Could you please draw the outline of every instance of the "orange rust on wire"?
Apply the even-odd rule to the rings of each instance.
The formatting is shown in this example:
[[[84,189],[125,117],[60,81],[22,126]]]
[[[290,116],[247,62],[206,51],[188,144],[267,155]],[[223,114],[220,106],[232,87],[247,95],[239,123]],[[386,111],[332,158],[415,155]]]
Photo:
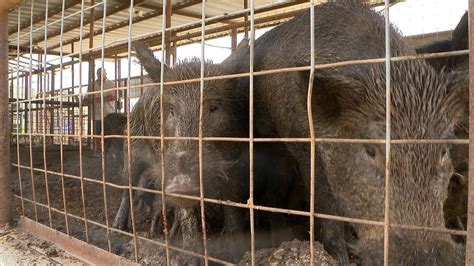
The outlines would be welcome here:
[[[308,82],[307,103],[307,110],[308,124],[310,136],[310,265],[314,264],[314,240],[315,232],[314,234],[315,204],[315,190],[316,182],[315,178],[316,150],[316,140],[313,116],[312,99],[315,65],[315,49],[314,44],[315,40],[314,33],[314,1],[310,0],[310,60],[311,64],[310,69],[310,77]]]
[[[204,257],[203,255],[176,247],[169,245],[169,248],[175,251],[176,251],[189,255],[197,257]],[[166,246],[166,244],[161,243],[161,242],[146,238],[145,237],[137,236],[140,240],[146,241],[161,246]],[[112,228],[110,228],[111,231],[132,237],[134,235],[132,234],[118,229]],[[222,260],[216,259],[218,258],[209,257],[209,261],[210,260],[214,262],[225,264],[230,264],[230,263]],[[106,228],[106,226],[98,222],[93,221],[89,220],[90,223],[104,229]],[[53,211],[60,214],[64,214],[64,212],[60,210],[53,207],[52,206],[52,211]],[[81,220],[83,218],[69,213],[67,215],[73,218]],[[39,203],[37,205],[42,207],[47,208],[47,205]],[[25,197],[25,201],[29,202],[33,202],[32,201],[26,198]],[[18,194],[13,197],[19,198]]]
[[[102,72],[100,80],[100,84],[101,114],[101,130],[100,134],[101,146],[101,157],[102,183],[102,187],[104,206],[106,230],[108,249],[109,252],[112,252],[112,248],[110,236],[110,228],[108,215],[107,192],[106,188],[105,171],[105,155],[104,151],[105,147],[104,140],[104,98],[103,87],[104,83],[103,74]],[[103,0],[103,6],[102,27],[101,42],[103,47],[105,40],[105,31],[107,12],[107,0]],[[104,67],[104,50],[102,49],[101,53],[102,67]],[[94,23],[90,23],[91,27],[91,32],[93,32]],[[91,10],[91,15],[93,14],[94,10]],[[93,39],[92,35],[90,38],[91,42]],[[91,4],[94,4],[94,0],[92,0]]]
[[[139,259],[138,254],[138,244],[136,227],[135,222],[135,218],[133,202],[133,195],[132,191],[133,179],[131,172],[131,150],[130,127],[130,101],[127,96],[127,98],[125,101],[127,116],[127,150],[128,182],[128,186],[130,210],[129,212],[130,214],[132,226],[133,240],[135,257],[135,261],[138,262]],[[133,14],[134,0],[130,1],[129,11],[128,38],[129,39],[128,46],[128,65],[127,82],[127,86],[130,86],[131,64],[131,44],[130,40],[132,31],[133,21]],[[127,91],[130,89],[127,87]],[[104,92],[102,89],[102,93]]]
[[[205,1],[201,1],[201,53],[200,60],[200,88],[199,111],[199,125],[198,140],[199,158],[198,156],[199,164],[199,185],[200,201],[201,223],[201,230],[204,252],[204,262],[206,266],[209,264],[208,259],[208,252],[206,232],[205,214],[204,201],[204,184],[203,177],[204,179],[203,168],[203,118],[204,114],[203,110],[204,106],[204,87],[205,65],[205,25],[206,9]],[[169,5],[172,1],[167,0]]]
[[[104,47],[108,48],[113,47],[120,45],[122,45],[126,42],[131,41],[135,42],[140,40],[145,37],[149,37],[161,33],[158,31],[140,35],[138,35],[132,38],[122,38],[111,42]],[[180,30],[193,29],[189,27],[201,24],[201,20],[192,22],[176,26],[167,28],[162,27],[161,36],[165,35],[166,32],[171,31],[178,31]],[[205,19],[205,22],[211,22],[216,21],[227,18],[231,16],[239,15],[249,13],[251,9],[243,9],[241,10],[225,14],[223,15],[210,17]],[[275,3],[269,4],[262,5],[254,9],[257,11],[264,10],[268,8],[276,7],[281,5],[281,3]],[[83,52],[93,53],[97,51],[101,48],[91,48]],[[77,56],[77,53],[72,53],[68,56]],[[162,25],[166,25],[164,21]],[[162,47],[164,47],[164,43],[162,43]],[[164,11],[163,14],[167,14]]]
[[[31,34],[35,32],[45,28],[45,27],[53,25],[59,22],[63,19],[59,19],[52,22],[46,24],[34,29],[27,33],[23,34],[18,37],[22,38],[27,36],[31,36]],[[92,9],[97,6],[102,4],[102,2],[97,4],[84,8],[81,7],[81,10],[71,14],[63,18],[65,19],[69,18],[81,13],[82,11],[86,11]],[[37,67],[40,64],[36,64]],[[76,55],[78,55],[77,52]],[[52,61],[54,61],[53,59]]]
[[[255,30],[254,19],[255,5],[254,0],[250,0],[250,37],[249,41],[250,46],[249,65],[249,169],[249,180],[250,184],[248,206],[250,214],[251,247],[251,265],[254,266],[255,264],[255,231],[254,204],[254,141],[253,143],[254,135],[254,59],[255,47],[254,49],[255,41]]]
[[[161,182],[161,188],[164,192],[165,184],[165,179],[164,150],[164,119],[162,114],[164,110],[163,106],[164,84],[164,69],[165,67],[164,60],[166,57],[164,48],[161,52],[162,57],[160,71],[160,128],[160,158]],[[165,248],[167,265],[170,265],[170,247],[168,237],[168,227],[167,214],[165,200],[165,193],[162,193],[162,207],[163,225],[163,229],[165,240],[166,247]],[[162,25],[165,25],[166,25],[166,13],[168,1],[163,0],[162,17]],[[165,48],[165,30],[163,26],[162,27],[161,42],[161,46]]]
[[[36,192],[34,180],[33,161],[32,133],[33,125],[33,112],[30,111],[29,114],[30,119],[29,120],[30,123],[29,146],[30,172],[31,184],[34,203],[33,202],[36,223],[38,221],[37,205],[36,196]],[[32,92],[32,63],[33,52],[32,37],[33,20],[34,6],[34,0],[32,0],[30,7],[30,50],[29,57],[30,55],[29,68],[29,85],[28,87],[30,91],[28,95],[28,99],[29,105],[27,106],[31,106]]]
[[[391,224],[390,227],[414,230],[421,230],[437,232],[458,235],[467,235],[466,231],[455,230],[409,225],[405,225]],[[384,226],[383,222],[374,221],[362,219],[350,218],[339,216],[320,214],[315,213],[315,217],[319,218],[336,220],[340,221],[380,226]],[[279,213],[303,216],[308,216],[312,215],[308,212],[262,206],[254,205],[254,209],[260,210]],[[247,204],[225,201],[214,199],[205,199],[206,202],[211,203],[242,208],[248,208]],[[169,196],[187,199],[198,200],[201,198],[197,197],[172,193],[167,193]],[[134,190],[148,192],[157,194],[161,194],[163,192],[139,187],[133,187]],[[125,189],[129,188],[126,186],[122,186],[111,183],[107,183],[107,185],[117,188]],[[100,184],[102,182],[91,179],[89,181]],[[46,207],[48,206],[37,202],[38,206]],[[45,170],[36,168],[33,170],[43,172]],[[84,218],[68,214],[70,216],[80,219]],[[58,174],[57,172],[47,171],[52,174]],[[34,202],[30,200],[25,198],[26,202]],[[30,167],[24,166],[19,167],[27,169]],[[71,177],[78,179],[80,178],[71,175]],[[110,228],[114,231],[118,230]],[[92,223],[94,221],[88,221]],[[16,166],[18,165],[12,164]]]
[[[389,0],[385,0],[385,8],[384,12],[385,22],[385,72],[386,108],[386,129],[385,136],[386,134],[385,153],[385,184],[384,207],[384,265],[389,266],[389,245],[390,213],[390,197],[391,175],[391,101],[391,73],[390,71],[391,67],[390,62],[391,55],[390,30],[389,7]]]
[[[415,60],[420,60],[453,56],[469,55],[468,50],[459,50],[459,51],[425,54],[395,57],[390,58],[392,62]],[[343,61],[339,62],[322,64],[316,64],[314,69],[323,69],[357,65],[376,64],[385,62],[385,58],[379,58],[375,59],[367,59]],[[299,67],[292,67],[255,71],[254,74],[255,76],[275,74],[286,72],[290,72],[307,71],[311,69],[311,66],[301,66]],[[144,83],[146,84],[141,84],[126,86],[121,86],[103,90],[105,92],[139,88],[152,89],[147,87],[159,86],[161,83]],[[250,73],[248,72],[241,73],[206,77],[203,79],[206,81],[226,79],[249,77]],[[163,83],[166,86],[200,82],[200,78],[193,78],[195,79],[190,79],[174,81],[168,81]],[[70,94],[71,97],[78,96],[98,94],[101,92],[97,91],[91,91],[83,93]],[[59,96],[49,96],[45,99],[50,100],[57,98]],[[23,100],[19,103],[28,102],[27,100]]]
[[[206,256],[201,254],[190,251],[169,245],[169,248],[175,251],[177,251],[184,254],[204,259],[206,258]],[[162,247],[166,247],[166,244],[161,243],[161,242],[140,236],[138,236],[139,239],[150,243],[158,245]],[[214,262],[219,263],[223,265],[232,265],[232,263],[222,260],[213,257],[207,256],[208,260]]]
[[[399,142],[395,140],[387,142],[388,143],[433,143],[432,140],[399,140]],[[314,141],[317,142],[331,142],[352,143],[351,141],[358,141],[356,140],[349,140],[349,139],[345,142],[341,140],[327,139],[316,139],[315,137]],[[283,139],[261,139],[260,142],[273,141],[284,141],[289,140],[291,141],[295,139]],[[457,143],[454,144],[465,144],[468,142],[465,140],[450,140]],[[215,138],[216,141],[221,140],[236,140],[236,138]],[[312,142],[312,139],[305,139],[301,138],[300,140],[303,142]],[[128,141],[135,138],[141,138],[138,136],[134,136],[132,137],[128,137]],[[162,142],[168,139],[167,137],[161,137]],[[446,143],[446,140],[437,140],[441,143]],[[212,138],[207,139],[202,137],[201,140],[212,140]],[[365,140],[358,140],[362,143],[366,143]],[[257,210],[258,206],[252,206]],[[253,141],[259,141],[257,138]],[[240,140],[243,141],[249,141],[248,139],[246,140]],[[390,227],[394,227],[394,225],[390,225]],[[386,143],[385,140],[381,143]],[[392,61],[398,61],[396,60],[392,59]],[[51,172],[46,170],[45,170],[45,172]],[[104,137],[101,136],[103,141]],[[416,58],[413,59],[418,59],[417,55]],[[372,141],[371,139],[367,141]],[[170,139],[174,139],[170,137]],[[31,147],[31,141],[30,144]],[[427,58],[429,57],[424,57]]]
[[[317,218],[334,220],[339,221],[383,227],[385,222],[354,218],[350,218],[341,216],[316,213],[313,215]],[[421,226],[411,225],[390,224],[390,228],[398,228],[410,230],[421,230],[463,236],[467,235],[466,231]],[[288,209],[277,208],[265,206],[254,205],[254,209],[258,210],[276,213],[301,216],[311,216],[310,212],[304,211],[299,211]],[[227,206],[242,208],[248,208],[248,204],[232,202],[233,201],[226,201],[214,199],[210,199],[204,198],[205,202]],[[170,193],[166,193],[167,195],[179,198],[195,200],[199,201],[199,197]],[[136,190],[158,194],[162,194],[162,192],[138,187],[132,187]],[[122,232],[129,236],[134,236],[130,233],[126,232],[114,228],[110,228],[111,231]],[[89,223],[105,228],[105,225],[89,220]],[[82,219],[84,218],[68,213],[67,215],[77,219]],[[64,212],[53,207],[52,210],[61,214],[64,214]],[[41,207],[47,208],[47,204],[37,203]],[[33,202],[31,199],[25,198],[25,202]],[[21,196],[14,195],[17,199]],[[121,188],[125,189],[128,187],[123,187]]]
[[[79,98],[79,167],[80,177],[81,191],[81,195],[83,210],[83,216],[84,226],[85,230],[86,242],[89,242],[88,226],[88,222],[86,210],[85,199],[85,195],[83,169],[83,158],[82,145],[83,125],[84,127],[83,118],[83,111],[82,100],[83,99]],[[80,40],[79,63],[79,94],[82,94],[82,88],[83,90],[82,81],[82,56],[83,46],[82,42],[84,17],[84,4],[85,0],[82,0],[81,5],[81,9],[80,32]]]
[[[44,125],[43,130],[43,162],[46,171],[47,169],[47,164],[46,141],[46,135],[47,115],[45,93],[43,93],[43,121]],[[49,225],[52,229],[52,222],[51,205],[49,191],[49,186],[47,170],[44,174],[45,185],[46,189],[46,195],[48,207],[48,215]],[[46,91],[47,83],[48,82],[46,74],[46,70],[47,66],[46,62],[47,56],[47,43],[48,27],[46,25],[44,35],[44,43],[45,47],[44,52],[44,80],[43,78],[44,84],[44,91]],[[45,21],[45,26],[48,20],[48,15],[49,9],[48,0],[46,0]]]
[[[391,139],[389,143],[396,144],[451,144],[462,145],[469,144],[469,139]],[[386,139],[363,139],[329,138],[315,138],[316,143],[336,143],[359,144],[386,144]],[[311,138],[254,138],[254,142],[311,142]],[[203,141],[249,142],[249,138],[233,137],[203,137]],[[198,141],[200,137],[164,137],[164,140],[185,140]],[[156,140],[161,140],[161,136],[130,136],[131,139]],[[118,138],[127,139],[127,136],[121,135],[105,135],[104,139],[113,138]],[[82,135],[85,137],[100,138],[100,135]],[[46,136],[55,137],[60,137],[60,134],[45,134]],[[42,134],[32,134],[32,136],[39,136]],[[28,135],[24,133],[20,133],[17,135]],[[80,137],[76,135],[67,135],[69,136]],[[18,134],[16,133],[12,133],[13,136]]]
[[[391,139],[390,143],[395,144],[451,144],[462,145],[469,144],[469,139]],[[357,139],[335,138],[315,138],[316,143],[336,143],[359,144],[385,144],[386,140],[384,139]],[[254,138],[254,142],[311,142],[311,138]],[[203,140],[208,141],[245,142],[249,142],[249,138],[225,137],[203,137]],[[198,141],[199,137],[164,137],[164,140],[185,140]],[[156,140],[160,140],[161,136],[131,136],[131,139]],[[127,137],[123,135],[108,135],[103,137],[106,139],[111,138],[119,138],[126,139]],[[87,137],[99,138],[101,136],[95,135],[83,135]],[[45,134],[48,136],[59,137],[59,134]],[[17,133],[11,133],[14,135]]]
[[[60,135],[60,171],[62,194],[64,213],[66,232],[68,236],[70,234],[69,229],[69,223],[67,213],[66,197],[65,193],[64,180],[64,164],[63,141],[63,122],[62,124],[63,118],[63,112],[59,111],[59,117],[60,121],[59,125]],[[62,89],[63,77],[63,46],[62,44],[63,40],[64,20],[65,4],[65,0],[63,0],[62,3],[61,16],[63,19],[61,20],[60,53],[60,86]],[[63,94],[62,90],[58,93],[61,95],[60,100],[60,110],[62,110],[63,106],[63,99],[62,94]]]

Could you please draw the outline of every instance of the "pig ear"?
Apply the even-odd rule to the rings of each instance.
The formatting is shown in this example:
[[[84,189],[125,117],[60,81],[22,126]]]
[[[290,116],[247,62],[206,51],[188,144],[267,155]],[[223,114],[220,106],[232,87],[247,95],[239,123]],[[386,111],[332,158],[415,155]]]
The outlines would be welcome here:
[[[318,70],[314,72],[312,103],[313,111],[319,119],[323,119],[329,121],[333,121],[346,111],[357,108],[361,101],[362,94],[360,92],[361,85],[359,86],[360,82],[346,77],[345,76],[332,73],[322,70]],[[304,71],[299,73],[307,87],[308,86],[310,75],[310,71]]]
[[[139,43],[133,45],[136,52],[136,55],[139,60],[141,65],[143,66],[150,76],[154,83],[155,82],[160,82],[161,76],[161,62],[157,59],[155,57],[152,52],[147,45]],[[165,65],[165,71],[169,70],[168,69]]]
[[[454,30],[452,34],[452,51],[460,50],[464,50],[469,48],[469,42],[468,15],[467,11],[463,16],[458,24]],[[449,62],[448,69],[452,69],[456,70],[463,69],[468,69],[468,55],[463,55],[465,56],[449,57]]]
[[[463,16],[458,24],[454,30],[452,34],[453,50],[459,50],[468,49],[468,12],[466,12]]]
[[[244,52],[244,50],[248,50],[249,46],[249,39],[244,37],[243,39],[238,45],[235,51],[221,63],[222,66],[231,66],[235,64],[240,58],[244,57],[248,57],[248,54]]]

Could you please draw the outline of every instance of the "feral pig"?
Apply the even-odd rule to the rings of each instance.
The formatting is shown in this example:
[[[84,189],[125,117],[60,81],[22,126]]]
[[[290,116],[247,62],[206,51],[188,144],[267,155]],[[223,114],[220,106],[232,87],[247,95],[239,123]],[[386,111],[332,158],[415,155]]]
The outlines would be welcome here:
[[[163,128],[165,136],[180,137],[197,137],[199,130],[199,115],[200,83],[190,83],[164,87],[163,114],[160,113],[160,88],[148,89],[134,107],[130,120],[130,134],[134,136],[160,136],[160,116],[163,115]],[[246,137],[248,133],[247,125],[242,119],[247,116],[245,90],[235,90],[231,80],[205,81],[202,133],[204,137]],[[237,142],[216,142],[204,141],[203,146],[203,183],[205,197],[210,198],[243,202],[245,189],[245,183],[241,176],[232,176],[232,171],[240,167],[242,150],[246,144]],[[170,140],[164,142],[165,192],[200,197],[199,155],[198,142],[193,140]],[[131,171],[132,181],[135,186],[144,172],[155,165],[161,165],[159,140],[133,139],[131,145]],[[201,60],[191,59],[178,63],[173,69],[165,68],[165,81],[185,80],[200,77]],[[154,82],[160,82],[161,64],[145,45],[136,45],[137,56]],[[225,212],[225,229],[227,234],[234,234],[242,230],[240,221],[242,216],[237,208],[226,207]],[[114,222],[114,227],[125,228],[128,223],[128,193],[124,192],[121,206]],[[194,208],[200,202],[192,199],[167,196],[167,202],[182,208]],[[221,72],[217,65],[206,62],[205,76],[218,76]],[[128,177],[128,168],[124,167],[123,177]],[[189,247],[195,250],[200,247]]]
[[[249,196],[249,168],[248,143],[233,141],[203,141],[202,148],[204,197],[215,199],[246,203]],[[236,80],[221,80],[205,81],[204,86],[203,122],[202,133],[204,137],[248,137],[248,90],[237,89]],[[164,145],[164,192],[169,193],[200,197],[199,151],[198,140],[184,140],[165,140]],[[163,125],[164,135],[168,137],[197,137],[199,133],[200,95],[200,83],[166,85],[163,92]],[[159,140],[141,139],[133,139],[131,145],[131,175],[133,184],[161,190],[161,175],[160,144]],[[263,172],[261,178],[278,180],[278,184],[263,181],[256,177],[256,189],[262,197],[256,196],[255,203],[275,207],[285,207],[291,205],[294,210],[302,203],[298,200],[288,201],[290,191],[299,189],[298,185],[293,185],[293,179],[299,175],[291,157],[280,160],[289,172],[285,174],[256,169],[256,173]],[[130,118],[130,135],[135,136],[160,136],[160,90],[155,88],[145,92],[134,108]],[[245,209],[226,206],[219,206],[217,211],[209,211],[209,216],[215,214],[224,220],[221,227],[229,241],[228,245],[231,259],[236,263],[249,244],[249,239],[239,238],[243,230]],[[176,220],[186,216],[185,221],[173,221],[173,229],[176,224],[189,229],[182,233],[184,240],[193,235],[195,241],[182,241],[189,249],[200,250],[200,232],[195,225],[200,220],[195,209],[199,207],[199,200],[166,195],[166,203],[171,205]],[[200,76],[201,62],[197,59],[191,59],[164,70],[166,81],[193,79]],[[160,63],[146,46],[138,44],[135,48],[139,60],[154,82],[160,82]],[[124,228],[128,225],[129,205],[128,193],[124,192],[121,205],[114,222],[114,226]],[[224,73],[221,66],[206,62],[205,67],[205,76],[216,76]],[[147,193],[138,193],[138,211],[141,212],[144,205],[150,205],[155,200]],[[273,229],[287,227],[283,219],[269,219]],[[161,210],[155,207],[150,233],[154,232]],[[262,158],[273,154],[273,147],[262,144]],[[124,179],[128,181],[128,170],[126,162],[123,172]],[[284,238],[272,236],[277,242]],[[197,215],[193,221],[190,216]],[[260,157],[256,151],[256,160]],[[206,214],[209,208],[206,204]]]
[[[427,44],[421,47],[415,48],[416,52],[420,54],[431,53],[447,52],[452,51],[463,50],[468,49],[468,12],[465,12],[458,24],[454,30],[450,39],[436,41]],[[468,55],[464,55],[462,56],[446,57],[434,58],[425,60],[436,69],[439,70],[445,68],[448,70],[459,70],[460,67],[463,66],[463,68],[467,67],[468,62]]]
[[[467,219],[468,163],[468,145],[463,144],[461,145],[452,145],[451,151],[454,169],[454,174],[450,180],[448,197],[444,207],[446,226],[451,229],[465,230],[467,225]],[[463,102],[464,114],[460,124],[455,128],[455,134],[457,138],[464,139],[469,139],[469,133],[468,121],[469,117],[469,72],[468,55],[462,55],[464,56],[448,57],[427,60],[432,66],[439,70],[444,68],[448,71],[451,71],[453,75],[457,75],[464,81],[463,86]],[[419,53],[429,53],[455,51],[468,49],[468,13],[466,12],[462,17],[459,23],[453,31],[451,39],[432,42],[415,50]],[[465,241],[465,237],[454,237],[460,241]]]
[[[384,139],[386,135],[385,64],[365,64],[331,68],[317,69],[314,74],[314,91],[312,97],[313,114],[316,136],[324,138]],[[454,130],[463,115],[463,105],[460,99],[463,87],[455,76],[445,71],[435,69],[422,60],[391,62],[391,139],[449,139],[454,137]],[[326,142],[318,143],[316,165],[318,179],[315,187],[321,191],[321,184],[328,183],[326,194],[322,196],[316,191],[316,210],[354,218],[384,221],[385,178],[385,146],[380,144],[347,144]],[[445,228],[443,205],[447,196],[449,180],[454,172],[448,145],[440,144],[398,144],[391,146],[390,223],[439,228]],[[385,56],[385,26],[383,16],[356,0],[343,0],[315,6],[314,13],[315,58],[320,64],[360,59],[380,58]],[[275,74],[255,76],[255,135],[263,137],[308,137],[307,96],[309,72],[287,72]],[[310,14],[309,10],[263,35],[255,41],[254,71],[310,65]],[[463,247],[454,242],[449,235],[421,230],[414,231],[391,227],[389,231],[389,264],[400,265],[461,265],[464,261]],[[353,224],[352,228],[357,237],[347,245],[362,265],[382,265],[384,256],[384,240],[383,227]],[[307,187],[309,187],[310,167],[310,144],[287,143],[287,147],[297,159]],[[327,238],[328,231],[322,222],[323,243],[328,251],[344,262],[347,257],[343,249],[344,245],[333,235]],[[391,27],[391,56],[414,55],[415,51],[409,48],[400,33]],[[249,72],[249,50],[239,51],[241,60],[233,72]],[[249,78],[241,78],[240,88],[249,88]],[[326,196],[335,198],[330,201]]]

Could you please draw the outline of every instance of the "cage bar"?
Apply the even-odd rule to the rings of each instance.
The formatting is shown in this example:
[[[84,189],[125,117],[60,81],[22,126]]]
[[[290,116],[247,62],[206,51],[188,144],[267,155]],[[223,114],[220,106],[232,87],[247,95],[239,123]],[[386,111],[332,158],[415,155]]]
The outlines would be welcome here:
[[[474,54],[474,0],[469,0],[469,49],[470,54],[469,59],[469,172],[469,190],[468,194],[467,225],[466,257],[466,265],[474,265],[474,57],[470,55]]]

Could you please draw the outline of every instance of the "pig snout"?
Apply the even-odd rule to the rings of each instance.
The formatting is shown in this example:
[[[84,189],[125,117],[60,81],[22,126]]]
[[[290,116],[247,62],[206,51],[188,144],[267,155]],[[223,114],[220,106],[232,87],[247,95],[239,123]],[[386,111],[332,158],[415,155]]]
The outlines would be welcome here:
[[[165,193],[170,193],[191,196],[199,196],[200,189],[199,188],[199,167],[198,160],[194,159],[188,152],[179,152],[171,158],[170,164],[172,168],[168,173],[168,182],[166,182]],[[184,207],[188,207],[198,204],[196,200],[179,197],[171,197],[170,200],[173,204]]]

